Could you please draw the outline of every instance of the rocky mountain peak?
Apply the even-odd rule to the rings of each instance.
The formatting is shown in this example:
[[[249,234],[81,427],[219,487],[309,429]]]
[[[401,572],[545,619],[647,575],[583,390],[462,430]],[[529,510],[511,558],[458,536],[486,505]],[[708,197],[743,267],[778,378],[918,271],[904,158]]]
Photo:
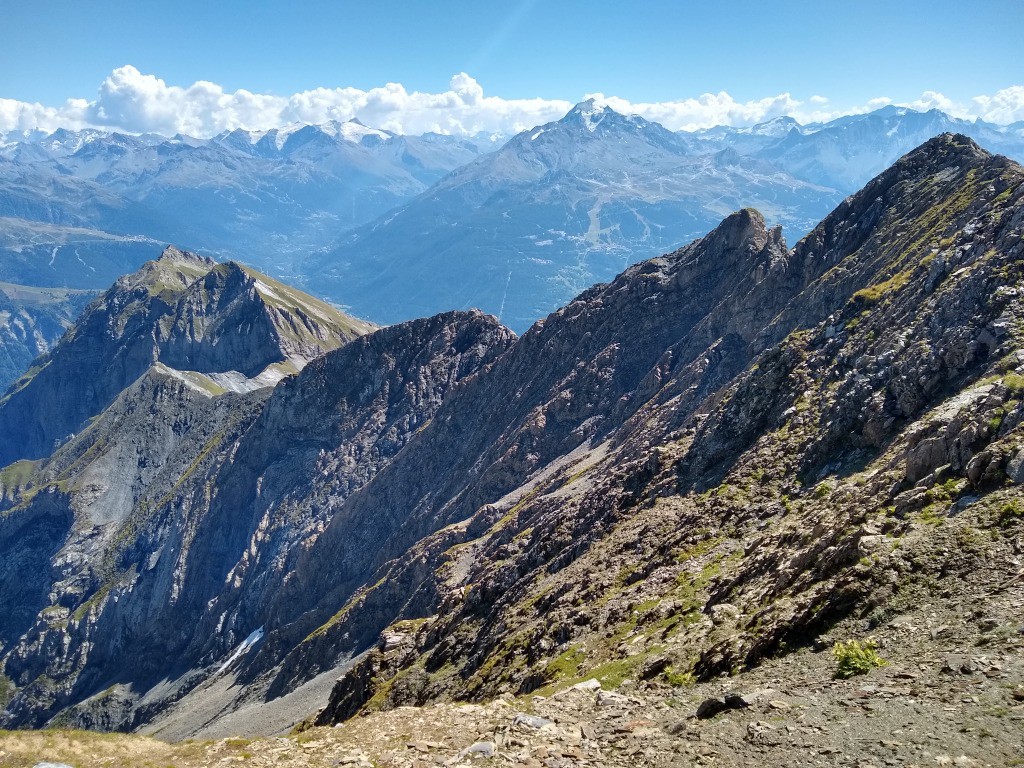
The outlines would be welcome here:
[[[903,157],[888,171],[880,175],[879,179],[893,173],[905,175],[910,172],[934,174],[950,166],[962,164],[973,165],[991,159],[992,155],[984,150],[972,139],[962,134],[946,132],[932,138]]]
[[[592,97],[575,105],[557,124],[579,128],[581,127],[591,134],[599,129],[608,130],[613,127],[634,126],[645,126],[650,125],[637,115],[625,115],[616,111],[608,105]]]
[[[216,264],[212,259],[190,251],[180,249],[173,245],[168,245],[162,252],[157,261],[163,263],[189,263],[209,268]]]
[[[744,208],[730,215],[714,230],[705,239],[709,247],[721,251],[731,251],[744,250],[750,253],[760,251],[768,241],[769,234],[764,217],[760,212],[752,208]]]
[[[944,133],[927,141],[902,157],[893,165],[870,181],[863,189],[847,198],[797,245],[798,254],[815,254],[807,266],[812,270],[806,279],[811,282],[824,274],[838,261],[852,255],[867,241],[875,244],[868,249],[874,269],[884,269],[904,259],[904,252],[898,245],[905,240],[907,225],[920,217],[936,218],[936,245],[938,228],[947,226],[954,216],[963,227],[969,223],[971,209],[981,210],[995,197],[1005,191],[1007,183],[1003,171],[1012,161],[990,154],[962,134]],[[984,177],[992,177],[992,185],[981,184]]]
[[[229,376],[228,387],[245,389],[270,385],[305,366],[308,361],[375,328],[372,324],[348,317],[324,302],[234,262],[219,264],[198,255],[169,246],[157,260],[147,262],[139,271],[121,279],[90,306],[77,324],[0,399],[0,432],[8,437],[0,447],[0,466],[16,459],[48,455],[56,441],[65,440],[157,361],[177,370]]]
[[[789,116],[781,116],[756,124],[748,129],[739,129],[754,135],[778,137],[787,135],[791,131],[795,129],[799,131],[801,127],[799,122]]]
[[[213,260],[195,253],[178,249],[174,246],[168,246],[157,259],[145,262],[136,272],[124,276],[115,283],[111,290],[124,292],[141,291],[154,296],[164,293],[166,298],[170,299],[170,295],[182,291],[209,272],[216,265]]]
[[[593,114],[603,111],[606,107],[605,105],[599,105],[596,98],[592,97],[576,104],[566,115],[564,119],[574,116]]]

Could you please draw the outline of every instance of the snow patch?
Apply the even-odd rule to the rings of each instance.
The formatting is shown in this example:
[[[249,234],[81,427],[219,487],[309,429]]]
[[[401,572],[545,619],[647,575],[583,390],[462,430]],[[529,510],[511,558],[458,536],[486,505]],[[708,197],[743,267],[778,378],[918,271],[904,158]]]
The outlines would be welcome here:
[[[366,126],[358,120],[354,118],[344,123],[333,123],[320,127],[326,133],[329,129],[334,131],[332,135],[353,143],[358,143],[364,138],[368,136],[373,136],[385,139],[391,138],[391,134],[384,131]]]
[[[258,279],[255,279],[255,286],[257,290],[264,298],[286,304],[290,303],[285,300],[282,296],[269,285]]]
[[[212,382],[223,389],[233,393],[242,394],[274,386],[284,378],[302,367],[303,366],[283,364],[271,364],[256,376],[250,378],[237,371],[231,371],[205,374]]]
[[[220,675],[233,663],[263,638],[264,634],[264,627],[262,626],[251,633],[237,648],[229,659],[222,664],[214,675]]]

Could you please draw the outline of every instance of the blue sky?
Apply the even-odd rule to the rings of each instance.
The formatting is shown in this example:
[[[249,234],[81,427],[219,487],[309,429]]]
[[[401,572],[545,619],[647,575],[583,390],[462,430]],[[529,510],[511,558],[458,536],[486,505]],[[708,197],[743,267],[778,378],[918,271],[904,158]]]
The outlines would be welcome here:
[[[174,88],[208,80],[230,95],[239,90],[285,98],[317,88],[368,90],[399,82],[407,92],[447,93],[452,76],[467,72],[488,95],[510,100],[539,99],[570,104],[593,92],[635,103],[674,102],[724,92],[739,104],[789,94],[809,113],[812,95],[829,99],[823,111],[854,111],[882,97],[911,105],[931,90],[971,114],[986,114],[972,99],[1024,85],[1024,1],[983,0],[970,4],[949,1],[777,2],[595,2],[527,0],[507,3],[433,2],[333,2],[313,0],[297,4],[182,0],[172,3],[124,2],[118,0],[27,2],[20,0],[0,7],[4,23],[0,38],[0,98],[58,108],[69,98],[94,101],[104,80],[125,64]],[[1004,106],[1005,121],[1024,118],[1024,94],[1020,95],[1021,118]],[[30,119],[22,109],[21,127]],[[529,110],[515,117],[529,120]]]

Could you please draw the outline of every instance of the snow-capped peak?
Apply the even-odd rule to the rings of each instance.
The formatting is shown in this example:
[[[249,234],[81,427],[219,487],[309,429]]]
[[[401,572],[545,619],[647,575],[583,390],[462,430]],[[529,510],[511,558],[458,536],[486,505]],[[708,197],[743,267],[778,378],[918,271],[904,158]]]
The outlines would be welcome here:
[[[364,124],[356,118],[351,118],[350,120],[340,123],[336,121],[321,127],[324,132],[350,142],[357,143],[367,136],[374,136],[383,139],[390,138],[391,134],[381,130],[369,127]],[[335,132],[329,133],[330,129]]]
[[[781,137],[786,135],[795,128],[800,131],[801,126],[795,119],[789,116],[779,116],[757,124],[749,128],[743,129],[739,129],[737,133],[746,133],[752,135],[770,137]]]
[[[607,105],[599,102],[596,97],[591,97],[576,104],[572,111],[579,114],[592,114],[603,111]]]
[[[314,129],[331,138],[352,143],[359,143],[368,136],[372,136],[382,139],[391,138],[393,134],[377,129],[368,127],[355,118],[345,121],[329,121],[325,123],[312,125],[301,123],[293,123],[268,132],[272,135],[277,149],[281,150],[292,135],[304,129]]]
[[[560,122],[580,124],[590,132],[594,132],[605,119],[612,116],[620,118],[627,117],[617,112],[602,99],[598,97],[590,97],[574,106]]]
[[[270,137],[279,152],[282,149],[288,138],[293,134],[307,127],[306,123],[293,123],[287,124],[279,128],[268,131],[266,135]]]

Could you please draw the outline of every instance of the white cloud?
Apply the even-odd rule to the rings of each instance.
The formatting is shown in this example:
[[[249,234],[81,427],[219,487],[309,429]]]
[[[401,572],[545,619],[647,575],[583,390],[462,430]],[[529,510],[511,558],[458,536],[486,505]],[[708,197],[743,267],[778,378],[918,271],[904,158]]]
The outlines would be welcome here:
[[[748,126],[783,115],[793,114],[801,103],[787,93],[758,100],[738,102],[724,91],[717,94],[705,94],[697,98],[691,98],[679,101],[648,103],[633,103],[617,97],[606,97],[601,94],[590,94],[617,111],[630,114],[638,114],[645,118],[659,123],[673,130],[693,130],[717,125]]]
[[[919,111],[927,111],[933,109],[938,109],[952,115],[959,117],[966,117],[961,107],[941,93],[929,90],[924,92],[919,98],[910,102],[906,102],[901,106],[907,106]]]
[[[0,131],[20,131],[39,130],[51,132],[61,127],[76,129],[86,126],[85,114],[88,104],[85,100],[69,99],[62,108],[46,107],[38,103],[27,103],[0,97]]]
[[[289,98],[277,118],[262,126],[244,126],[266,128],[291,122],[315,123],[330,120],[345,120],[356,117],[368,125],[401,133],[417,134],[429,131],[462,135],[471,135],[479,132],[498,133],[516,132],[559,118],[573,106],[570,101],[531,99],[510,100],[486,95],[477,81],[465,73],[459,73],[451,79],[449,90],[441,93],[408,92],[401,84],[393,83],[366,91],[353,88],[319,89],[297,94]]]
[[[1024,86],[1016,85],[999,91],[991,96],[978,96],[973,99],[975,109],[985,115],[985,119],[995,122],[1006,124],[1024,120]]]
[[[452,77],[447,90],[436,93],[409,91],[399,82],[365,90],[349,87],[319,88],[287,96],[255,93],[242,89],[229,93],[216,83],[201,80],[186,87],[176,86],[128,65],[116,69],[101,83],[96,100],[73,99],[58,108],[0,98],[0,131],[67,128],[97,126],[129,132],[182,133],[205,138],[235,128],[266,130],[291,123],[319,123],[356,117],[368,125],[401,133],[419,134],[428,131],[465,135],[482,132],[510,134],[559,118],[573,106],[571,101],[544,99],[509,99],[485,94],[483,87],[466,72]],[[816,93],[803,101],[788,93],[740,102],[724,91],[673,101],[634,103],[620,97],[591,94],[620,112],[642,115],[673,130],[705,128],[717,125],[746,126],[787,114],[804,123],[828,120],[842,115],[861,113],[893,103],[921,110],[937,108],[958,117],[983,119],[1004,124],[1024,119],[1024,86],[1011,86],[992,95],[975,96],[969,103],[958,103],[939,92],[929,90],[910,102],[880,97],[852,107],[838,108],[832,99]]]

